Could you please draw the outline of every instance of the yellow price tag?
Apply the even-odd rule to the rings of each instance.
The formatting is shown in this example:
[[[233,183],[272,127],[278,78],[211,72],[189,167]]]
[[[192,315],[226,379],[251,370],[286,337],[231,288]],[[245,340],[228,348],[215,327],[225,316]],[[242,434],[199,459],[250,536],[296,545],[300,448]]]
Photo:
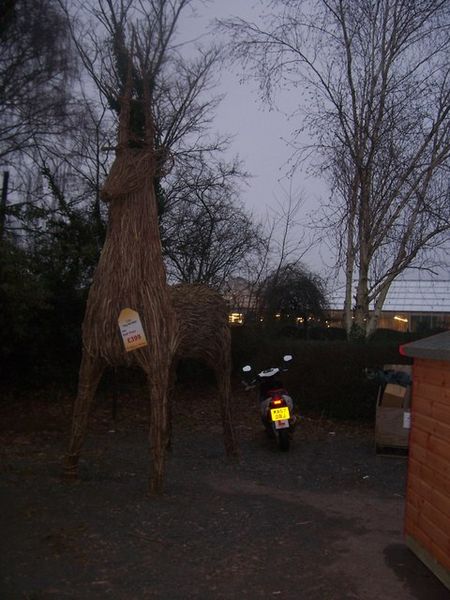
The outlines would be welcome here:
[[[124,345],[126,351],[129,352],[148,345],[141,321],[138,313],[132,309],[126,308],[121,311],[118,320],[118,322]]]

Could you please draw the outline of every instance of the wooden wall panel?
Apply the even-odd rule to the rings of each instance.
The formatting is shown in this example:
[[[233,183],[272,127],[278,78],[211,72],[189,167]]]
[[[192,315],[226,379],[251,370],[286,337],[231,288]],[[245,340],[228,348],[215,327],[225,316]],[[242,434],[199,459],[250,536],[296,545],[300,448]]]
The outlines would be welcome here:
[[[419,414],[433,418],[449,426],[450,428],[450,390],[423,383],[414,385],[413,398],[413,407],[414,413]]]
[[[411,463],[416,462],[435,471],[442,476],[450,479],[450,462],[445,458],[441,458],[434,453],[429,445],[425,447],[418,443],[417,439],[418,437],[415,430],[411,436],[411,440],[409,452]],[[414,468],[413,463],[410,467]]]
[[[431,434],[436,437],[444,441],[450,440],[450,425],[435,418],[431,416],[427,416],[414,411],[414,426],[424,432]],[[450,444],[449,446],[449,453],[450,451]],[[450,457],[450,453],[448,456]],[[449,414],[450,417],[450,411]]]
[[[408,529],[406,530],[406,534],[411,536],[419,542],[421,546],[423,546],[428,552],[432,553],[433,549],[433,544],[430,536],[414,523],[410,523]]]
[[[413,379],[414,383],[427,383],[441,387],[445,387],[450,389],[450,363],[446,361],[438,361],[422,359],[418,359],[414,359],[413,374]]]
[[[422,511],[419,518],[418,528],[425,532],[431,540],[433,552],[434,555],[434,548],[438,549],[444,554],[450,551],[450,544],[448,535],[432,522],[427,515]]]
[[[434,543],[432,541],[431,548],[431,553],[450,574],[450,549],[444,551],[440,548]]]
[[[427,416],[432,416],[432,409],[434,402],[430,403],[429,398],[430,396],[428,388],[431,387],[434,389],[434,386],[430,386],[425,383],[413,383],[412,403],[414,403],[414,411],[420,414]]]
[[[433,502],[433,496],[430,501],[424,498],[410,490],[408,497],[408,503],[412,511],[411,516],[415,522],[420,524],[421,517],[424,517],[429,520],[432,524],[440,529],[445,540],[443,546],[445,549],[450,541],[450,513],[445,512],[445,502],[442,505],[444,512],[436,507]]]
[[[410,434],[410,445],[414,444],[423,449],[428,450],[429,447],[430,433],[422,430],[414,426],[416,420],[412,420],[412,428]]]
[[[416,549],[420,553],[421,547],[442,566],[439,576],[445,575],[444,580],[448,581],[450,574],[450,362],[429,360],[415,358],[413,368],[412,407],[407,489],[405,513],[405,532],[408,539],[412,538],[418,545]],[[433,562],[425,561],[434,571]]]
[[[450,399],[450,387],[443,385],[438,385],[423,378],[414,382],[414,390],[416,395],[425,397],[432,400],[437,399],[447,404]],[[435,398],[437,394],[439,398]]]
[[[429,521],[426,517],[422,515],[419,523],[410,520],[405,531],[406,535],[411,536],[419,542],[421,546],[436,558],[440,563],[444,567],[450,571],[450,544],[448,538],[443,534],[439,528]]]
[[[411,501],[408,493],[405,510],[405,528],[406,532],[409,532],[413,525],[417,527],[419,519],[419,508],[415,505],[413,501]]]
[[[430,435],[430,438],[428,442],[428,447],[433,454],[437,457],[445,460],[450,461],[450,442],[440,438],[434,435]]]
[[[412,459],[409,466],[408,479],[408,491],[411,490],[430,502],[437,502],[442,510],[447,509],[447,513],[450,517],[450,477],[444,476],[433,468],[427,465],[421,464]]]

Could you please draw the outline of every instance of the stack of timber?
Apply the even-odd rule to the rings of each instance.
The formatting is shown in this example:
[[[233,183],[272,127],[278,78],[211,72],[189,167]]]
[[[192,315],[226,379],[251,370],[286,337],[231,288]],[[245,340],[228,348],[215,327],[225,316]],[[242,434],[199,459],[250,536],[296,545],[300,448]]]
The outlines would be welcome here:
[[[412,418],[409,454],[405,520],[405,532],[407,545],[433,572],[450,590],[450,332],[445,332],[401,347],[401,353],[414,358],[413,371]]]

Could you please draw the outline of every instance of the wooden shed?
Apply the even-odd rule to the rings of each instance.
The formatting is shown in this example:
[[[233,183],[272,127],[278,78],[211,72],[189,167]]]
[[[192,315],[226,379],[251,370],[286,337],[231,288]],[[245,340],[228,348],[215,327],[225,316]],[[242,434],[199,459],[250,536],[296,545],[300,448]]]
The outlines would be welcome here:
[[[404,345],[400,349],[402,354],[413,358],[413,378],[407,488],[406,498],[405,529],[406,542],[409,547],[450,590],[450,331],[437,335]]]

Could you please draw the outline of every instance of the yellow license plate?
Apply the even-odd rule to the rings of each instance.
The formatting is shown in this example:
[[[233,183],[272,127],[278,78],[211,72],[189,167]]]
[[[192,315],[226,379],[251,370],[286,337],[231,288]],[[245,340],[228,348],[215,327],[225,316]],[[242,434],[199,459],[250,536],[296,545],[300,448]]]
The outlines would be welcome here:
[[[271,411],[271,417],[273,421],[275,421],[286,420],[290,418],[290,414],[289,409],[286,405],[285,407],[276,408],[272,408]]]

